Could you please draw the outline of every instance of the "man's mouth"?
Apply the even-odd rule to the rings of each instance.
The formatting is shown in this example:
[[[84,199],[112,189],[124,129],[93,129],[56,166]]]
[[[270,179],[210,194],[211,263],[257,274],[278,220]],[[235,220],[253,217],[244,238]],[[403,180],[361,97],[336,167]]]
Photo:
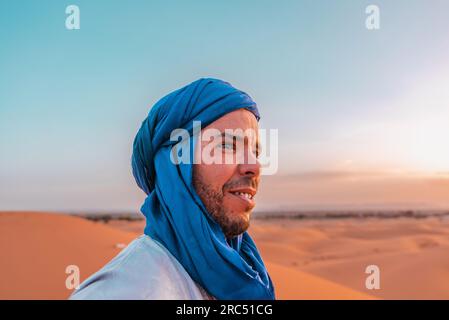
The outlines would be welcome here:
[[[255,205],[254,197],[256,193],[257,192],[253,189],[249,188],[243,188],[239,189],[235,189],[228,191],[229,193],[243,201],[248,205],[251,207],[254,207]]]

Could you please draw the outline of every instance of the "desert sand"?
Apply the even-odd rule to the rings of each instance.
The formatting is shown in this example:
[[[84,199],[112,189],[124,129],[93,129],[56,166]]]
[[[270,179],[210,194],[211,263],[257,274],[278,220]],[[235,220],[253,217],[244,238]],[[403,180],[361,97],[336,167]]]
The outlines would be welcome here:
[[[398,219],[357,221],[353,220],[313,221],[285,220],[254,220],[249,230],[260,250],[275,285],[278,299],[370,299],[374,298],[397,299],[449,299],[449,221],[434,218],[424,219]],[[73,292],[66,288],[66,266],[77,265],[80,270],[81,281],[100,268],[122,250],[123,246],[143,232],[144,222],[111,221],[107,223],[89,221],[83,218],[59,214],[31,212],[1,212],[0,217],[0,248],[2,255],[0,262],[0,299],[65,299]],[[372,264],[380,267],[380,289],[368,290],[365,286],[365,267]]]

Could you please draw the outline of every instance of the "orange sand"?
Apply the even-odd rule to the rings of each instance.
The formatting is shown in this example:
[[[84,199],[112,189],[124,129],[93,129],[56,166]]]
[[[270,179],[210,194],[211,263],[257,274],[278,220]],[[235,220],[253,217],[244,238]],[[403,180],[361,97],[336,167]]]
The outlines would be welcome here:
[[[106,262],[116,255],[121,250],[115,247],[116,243],[127,243],[135,238],[135,234],[118,230],[80,218],[55,214],[35,213],[0,213],[0,249],[2,257],[0,261],[0,299],[65,299],[72,293],[66,288],[65,283],[67,275],[65,271],[68,265],[79,265],[82,280],[97,270]]]
[[[381,220],[299,221],[256,221],[251,228],[252,235],[264,257],[274,263],[331,281],[360,292],[385,299],[449,299],[449,220],[440,220],[436,218],[420,219],[406,219]],[[380,290],[368,290],[365,286],[366,275],[365,270],[368,265],[377,265],[380,269]]]
[[[327,221],[266,221],[254,220],[250,232],[257,244],[273,279],[278,299],[343,299],[396,298],[449,299],[449,222],[435,219],[414,220],[410,219],[372,220],[360,222],[353,220]],[[72,292],[65,287],[66,266],[74,264],[81,269],[81,281],[100,268],[121,250],[120,244],[126,244],[142,233],[144,222],[113,221],[108,224],[93,222],[80,218],[55,214],[22,212],[9,213],[0,213],[0,248],[2,255],[0,262],[0,299],[66,299]],[[369,290],[365,288],[365,267],[371,264],[379,265],[381,272],[381,290]]]

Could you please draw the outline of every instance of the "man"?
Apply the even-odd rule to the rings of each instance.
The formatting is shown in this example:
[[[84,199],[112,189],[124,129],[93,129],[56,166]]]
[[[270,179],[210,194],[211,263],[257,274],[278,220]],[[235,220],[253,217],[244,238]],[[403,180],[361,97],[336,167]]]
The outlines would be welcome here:
[[[132,160],[133,173],[138,185],[148,195],[141,209],[147,220],[144,234],[135,240],[107,265],[86,280],[70,299],[274,299],[274,288],[263,262],[253,241],[246,231],[248,227],[260,178],[260,165],[257,160],[258,134],[239,135],[228,132],[257,132],[259,116],[256,104],[247,94],[233,87],[229,83],[215,79],[200,79],[164,97],[154,105],[138,132],[134,141]],[[177,129],[187,132],[187,139],[172,139]],[[211,132],[219,133],[219,138],[202,139]],[[210,161],[207,157],[215,159],[222,158],[234,161]],[[199,133],[195,131],[199,122],[202,127]],[[237,140],[244,143],[237,148]],[[176,149],[187,145],[187,149]]]

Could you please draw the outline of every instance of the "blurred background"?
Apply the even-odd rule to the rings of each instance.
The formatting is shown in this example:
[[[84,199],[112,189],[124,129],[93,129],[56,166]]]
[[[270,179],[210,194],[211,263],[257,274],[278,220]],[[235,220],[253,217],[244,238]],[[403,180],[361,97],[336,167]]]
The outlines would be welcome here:
[[[447,281],[449,266],[449,124],[449,2],[441,0],[351,1],[276,1],[262,0],[234,1],[124,1],[88,0],[64,1],[0,0],[0,211],[0,248],[7,258],[0,264],[0,298],[66,298],[70,292],[65,285],[65,266],[75,263],[81,267],[82,279],[98,269],[143,230],[144,221],[134,221],[145,196],[135,183],[130,164],[133,138],[152,105],[162,96],[201,77],[218,77],[249,93],[259,105],[262,129],[279,129],[279,169],[276,175],[263,176],[255,214],[268,219],[256,220],[250,229],[270,267],[281,298],[449,298]],[[365,267],[373,263],[381,267],[381,290],[368,290],[365,286]],[[101,224],[73,217],[26,212],[77,213],[94,220],[103,220],[90,214],[122,214],[124,219]],[[66,29],[66,7],[75,4],[80,9],[80,29]],[[376,5],[379,10],[379,30],[366,27],[368,5]],[[42,277],[33,277],[28,268],[31,260]]]
[[[65,211],[136,211],[145,196],[136,186],[131,173],[130,160],[133,137],[152,105],[163,95],[201,77],[217,77],[228,81],[250,94],[258,104],[262,115],[261,127],[279,129],[279,174],[263,180],[257,210],[300,209],[420,208],[431,209],[449,208],[449,89],[448,2],[441,1],[375,1],[380,11],[380,30],[368,30],[364,23],[369,15],[364,11],[371,1],[214,1],[130,1],[75,1],[80,10],[80,30],[68,30],[65,26],[67,1],[2,1],[0,13],[0,186],[0,209],[23,209]]]

